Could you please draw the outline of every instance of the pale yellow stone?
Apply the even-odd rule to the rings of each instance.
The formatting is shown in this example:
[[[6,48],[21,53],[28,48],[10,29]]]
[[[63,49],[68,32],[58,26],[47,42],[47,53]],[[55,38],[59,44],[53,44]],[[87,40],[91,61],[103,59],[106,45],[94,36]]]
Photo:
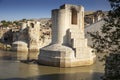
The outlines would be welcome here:
[[[68,4],[67,4],[60,6],[60,9],[58,9],[52,10],[52,43],[49,45],[45,47],[40,49],[40,53],[38,58],[40,63],[47,65],[53,66],[64,67],[72,67],[81,66],[92,65],[94,63],[96,56],[93,52],[92,54],[92,50],[91,48],[87,46],[87,39],[85,39],[84,34],[84,8],[81,6],[74,5]]]

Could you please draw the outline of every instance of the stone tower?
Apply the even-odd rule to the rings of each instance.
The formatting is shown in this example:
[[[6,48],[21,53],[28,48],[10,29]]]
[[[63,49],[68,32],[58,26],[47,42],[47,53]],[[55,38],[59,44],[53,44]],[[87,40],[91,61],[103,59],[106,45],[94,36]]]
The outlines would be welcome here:
[[[30,53],[32,51],[39,51],[39,41],[40,37],[39,39],[40,35],[39,37],[40,33],[40,23],[38,22],[33,21],[29,21],[27,22],[28,28],[28,37],[29,35],[28,44],[29,49]]]
[[[92,54],[92,50],[91,48],[87,46],[87,39],[85,39],[84,34],[84,8],[81,6],[73,5],[69,4],[65,4],[65,5],[60,6],[60,9],[56,9],[52,10],[52,42],[49,46],[43,47],[45,48],[40,49],[39,60],[40,63],[48,65],[63,67],[72,67],[79,66],[90,65],[94,63],[94,60],[96,56],[93,52]]]

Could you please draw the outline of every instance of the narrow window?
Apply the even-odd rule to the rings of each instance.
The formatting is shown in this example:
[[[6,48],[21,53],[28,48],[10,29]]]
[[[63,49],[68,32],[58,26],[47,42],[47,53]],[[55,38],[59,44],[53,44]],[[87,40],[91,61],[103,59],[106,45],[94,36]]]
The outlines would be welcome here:
[[[31,27],[34,28],[34,24],[32,23],[31,22]]]
[[[71,24],[77,24],[77,13],[76,9],[72,8],[71,11],[72,16],[71,17]]]

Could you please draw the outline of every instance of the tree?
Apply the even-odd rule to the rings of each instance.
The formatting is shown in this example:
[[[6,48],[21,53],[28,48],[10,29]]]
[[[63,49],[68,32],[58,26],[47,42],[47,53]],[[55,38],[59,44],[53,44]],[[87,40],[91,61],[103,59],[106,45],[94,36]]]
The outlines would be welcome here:
[[[88,33],[90,34],[92,38],[94,43],[96,43],[92,46],[98,51],[96,52],[106,52],[110,54],[111,55],[107,56],[104,57],[105,61],[105,72],[103,80],[120,80],[120,0],[107,0],[109,1],[111,6],[111,10],[109,11],[107,17],[103,20],[105,20],[105,24],[102,26],[101,31],[101,32]]]
[[[102,26],[101,31],[102,32],[99,32],[89,33],[92,38],[92,39],[94,43],[93,47],[98,51],[96,52],[104,52],[104,51],[108,53],[120,53],[120,0],[107,0],[109,1],[111,6],[111,10],[109,11],[107,17],[103,20],[105,20],[105,24]]]
[[[27,21],[27,19],[23,19],[20,21],[25,22]]]
[[[12,22],[3,20],[1,22],[3,27],[9,27],[7,26],[12,25]]]
[[[15,26],[20,26],[20,25],[19,21],[14,21],[13,24],[17,25]]]

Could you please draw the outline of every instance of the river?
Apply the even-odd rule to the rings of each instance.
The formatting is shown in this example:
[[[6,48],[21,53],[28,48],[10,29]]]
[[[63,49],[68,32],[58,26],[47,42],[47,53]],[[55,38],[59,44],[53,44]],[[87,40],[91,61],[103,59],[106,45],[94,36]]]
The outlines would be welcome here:
[[[103,74],[104,72],[104,68],[103,63],[98,61],[98,60],[97,58],[96,63],[90,66],[77,67],[71,68],[61,68],[48,66],[33,64],[32,63],[30,64],[23,63],[15,59],[16,54],[15,52],[3,51],[0,50],[0,80],[101,80],[100,77],[105,74]]]

